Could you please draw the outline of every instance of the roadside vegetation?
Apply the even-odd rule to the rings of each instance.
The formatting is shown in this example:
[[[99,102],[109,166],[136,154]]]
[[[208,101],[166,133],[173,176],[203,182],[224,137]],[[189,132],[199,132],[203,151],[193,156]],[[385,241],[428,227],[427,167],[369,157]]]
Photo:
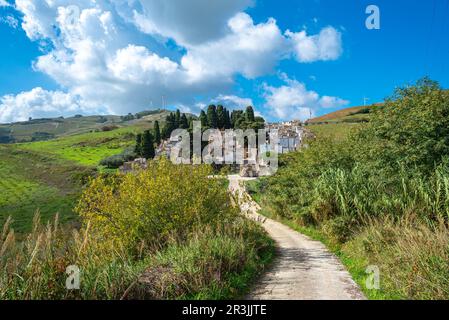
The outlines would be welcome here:
[[[150,161],[148,169],[126,175],[118,174],[105,174],[92,179],[82,195],[76,209],[82,220],[82,227],[73,230],[59,223],[58,218],[52,223],[41,223],[39,215],[34,218],[32,232],[18,241],[11,227],[11,219],[6,222],[0,235],[0,299],[138,299],[142,298],[163,299],[212,299],[235,298],[244,294],[252,280],[270,260],[273,254],[273,244],[260,226],[240,216],[232,198],[219,179],[209,179],[210,166],[176,166],[167,160]],[[70,291],[66,289],[66,268],[70,265],[77,265],[81,272],[80,290]]]
[[[416,85],[400,89],[381,106],[374,107],[370,113],[369,122],[350,127],[346,134],[324,134],[326,129],[316,132],[317,138],[309,143],[309,147],[299,152],[282,157],[280,171],[275,175],[248,186],[249,190],[262,205],[264,213],[282,220],[316,238],[320,238],[338,253],[368,296],[372,298],[417,299],[447,299],[449,295],[449,138],[449,93],[430,80],[422,79]],[[380,290],[368,290],[365,286],[365,267],[376,264],[380,269]]]

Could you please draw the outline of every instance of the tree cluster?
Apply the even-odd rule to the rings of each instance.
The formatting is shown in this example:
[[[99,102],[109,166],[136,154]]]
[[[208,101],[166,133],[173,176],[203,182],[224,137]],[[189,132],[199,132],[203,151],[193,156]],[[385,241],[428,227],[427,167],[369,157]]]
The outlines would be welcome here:
[[[153,159],[155,156],[155,146],[157,146],[161,143],[162,139],[161,134],[159,123],[158,121],[155,121],[154,129],[151,131],[147,130],[142,134],[137,134],[136,139],[135,153],[138,157],[142,157],[148,159]]]
[[[191,116],[187,117],[186,113],[181,113],[178,109],[177,111],[173,113],[173,112],[169,114],[166,118],[166,120],[164,128],[162,129],[161,136],[164,139],[168,139],[173,131],[177,129],[190,129],[192,126],[193,119]]]
[[[264,127],[265,121],[262,117],[256,117],[252,106],[248,106],[245,111],[241,110],[235,110],[231,112],[224,107],[220,105],[219,106],[211,105],[207,108],[207,112],[201,111],[200,118],[201,124],[203,128],[220,129],[222,130],[227,129],[244,129],[242,130],[251,129],[261,129]]]

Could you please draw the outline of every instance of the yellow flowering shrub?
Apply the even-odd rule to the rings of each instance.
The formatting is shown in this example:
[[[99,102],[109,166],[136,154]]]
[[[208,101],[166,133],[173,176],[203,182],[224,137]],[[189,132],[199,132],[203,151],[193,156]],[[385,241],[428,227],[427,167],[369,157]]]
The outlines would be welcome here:
[[[149,162],[148,169],[138,171],[125,175],[117,173],[111,176],[101,176],[93,180],[85,190],[76,209],[90,229],[105,242],[109,245],[113,243],[131,248],[146,246],[159,245],[170,235],[181,237],[194,228],[229,221],[237,214],[237,209],[232,206],[231,199],[221,181],[208,178],[211,171],[208,166],[191,166],[175,165],[165,159]]]

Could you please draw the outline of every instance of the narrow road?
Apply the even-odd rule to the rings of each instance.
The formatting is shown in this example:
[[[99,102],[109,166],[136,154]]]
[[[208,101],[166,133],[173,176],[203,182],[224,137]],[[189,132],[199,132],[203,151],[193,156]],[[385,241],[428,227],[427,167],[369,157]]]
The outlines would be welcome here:
[[[271,269],[264,274],[247,298],[252,300],[360,300],[365,298],[361,291],[335,255],[329,252],[321,242],[312,240],[280,223],[262,216],[257,213],[260,208],[246,192],[241,182],[251,179],[234,176],[229,177],[231,191],[238,197],[241,210],[251,218],[261,222],[268,233],[276,242],[278,249],[278,255]]]

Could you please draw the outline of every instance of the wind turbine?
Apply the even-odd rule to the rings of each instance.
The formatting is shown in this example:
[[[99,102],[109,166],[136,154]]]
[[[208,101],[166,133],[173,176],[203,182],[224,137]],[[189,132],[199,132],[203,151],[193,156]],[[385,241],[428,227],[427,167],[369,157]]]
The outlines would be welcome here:
[[[367,104],[367,103],[370,99],[366,97],[363,98],[364,104],[365,108]]]

